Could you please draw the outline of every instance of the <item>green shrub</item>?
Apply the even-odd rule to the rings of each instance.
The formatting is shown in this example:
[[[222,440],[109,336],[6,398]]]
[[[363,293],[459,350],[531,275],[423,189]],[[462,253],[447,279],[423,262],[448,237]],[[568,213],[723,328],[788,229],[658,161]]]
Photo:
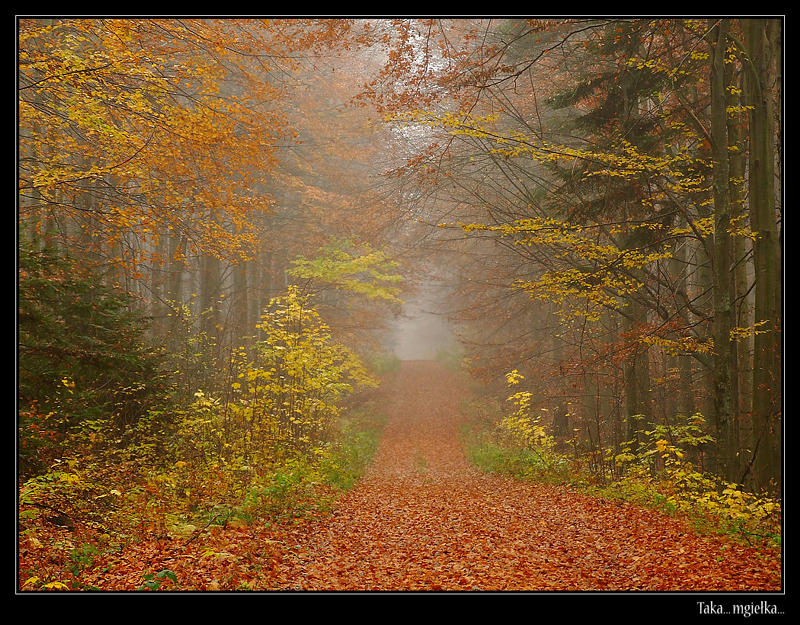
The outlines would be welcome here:
[[[446,367],[452,371],[458,372],[462,370],[463,356],[462,351],[454,347],[442,348],[438,350],[435,356],[435,359],[443,363]]]
[[[25,477],[44,470],[54,456],[56,443],[87,422],[103,419],[120,431],[134,424],[151,408],[162,402],[168,391],[168,381],[162,370],[163,356],[160,351],[147,345],[145,338],[147,324],[129,296],[120,290],[104,286],[100,277],[80,270],[79,265],[67,256],[51,250],[37,250],[23,243],[19,250],[18,348],[19,446],[20,473]]]
[[[367,366],[371,371],[377,375],[383,375],[397,371],[401,365],[401,361],[395,354],[384,352],[379,352],[368,355],[365,360]]]

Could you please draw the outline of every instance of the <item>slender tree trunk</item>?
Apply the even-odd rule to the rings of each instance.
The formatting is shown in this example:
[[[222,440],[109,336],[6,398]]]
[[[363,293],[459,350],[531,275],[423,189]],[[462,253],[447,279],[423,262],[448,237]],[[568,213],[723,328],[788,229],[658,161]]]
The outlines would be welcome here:
[[[685,242],[681,242],[677,247],[669,263],[670,274],[675,282],[676,296],[676,308],[679,312],[682,326],[688,328],[690,324],[689,313],[682,304],[688,300],[687,285],[687,247]],[[675,400],[677,413],[686,416],[691,416],[696,410],[695,406],[693,388],[693,358],[688,354],[680,354],[675,357],[678,370],[678,389]]]
[[[559,395],[552,403],[554,412],[553,417],[553,428],[555,436],[560,436],[571,438],[573,433],[570,429],[570,411],[567,405],[567,401],[562,387],[558,390]],[[560,323],[555,306],[548,305],[545,309],[549,325],[554,328],[551,335],[549,348],[551,361],[553,370],[556,371],[563,360],[564,346],[564,341],[558,334],[557,329]]]
[[[711,90],[711,134],[713,169],[714,224],[713,269],[713,318],[712,329],[714,341],[713,378],[713,393],[715,425],[718,441],[718,471],[729,480],[738,479],[737,453],[735,436],[734,383],[735,378],[731,364],[735,362],[731,337],[733,315],[732,296],[732,245],[730,232],[731,218],[729,189],[730,179],[726,105],[725,62],[727,39],[730,21],[722,19],[714,28],[710,36],[712,41]]]
[[[221,294],[220,281],[220,262],[218,258],[212,255],[207,254],[200,257],[199,291],[200,317],[200,330],[215,344],[219,343],[221,320],[221,314],[219,300]]]
[[[584,388],[583,407],[584,430],[587,434],[589,447],[592,451],[599,451],[602,445],[601,432],[599,421],[599,403],[597,395],[598,391],[595,374],[584,370],[582,375]]]
[[[691,298],[696,312],[691,314],[690,321],[697,330],[698,335],[704,339],[711,336],[712,330],[710,326],[710,321],[713,315],[713,274],[711,252],[706,241],[692,241],[690,257],[696,268],[690,282],[690,288]],[[713,402],[710,397],[709,389],[712,388],[712,366],[709,358],[702,354],[697,354],[693,358],[699,366],[693,376],[694,402],[696,408],[704,417],[711,419],[713,412]],[[702,212],[699,217],[707,217]]]
[[[181,312],[174,308],[183,304],[183,277],[185,269],[185,260],[186,237],[172,232],[169,243],[168,276],[167,298],[169,307],[173,309],[172,316],[172,320],[169,326],[170,333],[174,332],[177,328]]]
[[[639,440],[638,432],[643,426],[642,418],[652,418],[650,403],[649,355],[646,346],[642,344],[638,344],[632,348],[632,353],[626,361],[624,367],[626,422],[626,439],[633,441],[633,452],[638,448]],[[623,328],[623,334],[627,336],[638,336],[642,328],[646,323],[646,309],[638,302],[632,300],[624,317]]]
[[[247,262],[241,261],[233,268],[233,278],[234,282],[233,291],[233,320],[232,345],[235,346],[243,339],[252,335],[249,325],[248,290],[248,270],[251,265]]]
[[[740,468],[748,466],[751,458],[752,442],[751,414],[752,408],[752,336],[738,339],[733,345],[735,364],[736,401],[734,406],[736,418],[736,434]],[[727,126],[729,149],[729,169],[730,181],[729,188],[731,213],[735,230],[744,229],[749,223],[745,202],[744,184],[745,176],[745,148],[742,132],[742,113],[727,116]],[[734,325],[743,328],[753,326],[750,265],[751,261],[749,239],[742,235],[733,236],[734,286]],[[742,101],[739,95],[741,84],[741,73],[734,63],[726,63],[726,84],[737,88],[729,90],[728,105],[732,110],[739,110]],[[740,474],[736,481],[743,481],[745,476]]]
[[[754,340],[753,389],[753,428],[755,460],[754,467],[756,484],[766,487],[772,482],[779,483],[781,478],[781,417],[782,413],[781,362],[781,254],[778,235],[774,180],[775,142],[774,109],[770,82],[770,46],[768,38],[771,20],[759,19],[743,19],[749,60],[745,83],[745,95],[747,104],[752,107],[749,111],[750,131],[749,191],[751,227],[756,235],[753,247],[755,274],[755,291],[754,316],[757,323],[765,322]]]
[[[166,296],[164,264],[167,254],[168,237],[164,234],[160,234],[157,239],[152,252],[153,257],[150,263],[150,303],[151,331],[154,336],[162,335],[166,330],[165,324],[166,312],[164,301]]]

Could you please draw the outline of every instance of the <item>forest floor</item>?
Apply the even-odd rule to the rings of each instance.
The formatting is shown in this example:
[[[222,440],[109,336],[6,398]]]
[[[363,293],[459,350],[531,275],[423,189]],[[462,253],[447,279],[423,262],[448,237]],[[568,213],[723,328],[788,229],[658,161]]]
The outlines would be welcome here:
[[[162,589],[196,590],[413,591],[449,590],[521,591],[781,591],[780,560],[716,536],[697,535],[683,520],[626,503],[596,498],[569,488],[525,482],[484,473],[468,464],[458,438],[463,419],[458,408],[470,392],[458,376],[436,361],[406,361],[381,392],[387,421],[380,445],[367,473],[337,503],[326,517],[291,525],[217,527],[190,544],[163,541],[133,546],[84,574],[84,582],[101,590],[132,590],[142,585],[142,575],[169,568],[179,582]]]

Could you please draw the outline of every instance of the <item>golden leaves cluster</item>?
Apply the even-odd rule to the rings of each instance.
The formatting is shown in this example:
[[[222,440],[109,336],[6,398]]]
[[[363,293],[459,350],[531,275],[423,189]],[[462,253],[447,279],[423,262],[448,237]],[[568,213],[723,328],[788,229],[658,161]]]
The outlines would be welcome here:
[[[266,80],[254,81],[254,67],[235,51],[244,39],[208,20],[97,19],[28,19],[20,21],[19,69],[20,201],[23,212],[34,214],[42,205],[74,215],[91,215],[104,241],[118,240],[125,234],[154,239],[171,229],[190,234],[189,246],[221,256],[240,257],[253,231],[253,216],[269,205],[252,190],[274,161],[273,139],[285,133],[284,122],[273,105],[278,93]],[[227,236],[209,228],[223,224]]]
[[[339,399],[359,386],[376,386],[377,382],[368,372],[354,352],[334,341],[328,326],[297,288],[292,286],[283,297],[273,298],[265,309],[258,327],[263,337],[257,345],[255,358],[243,359],[238,366],[237,381],[232,384],[237,400],[232,407],[232,412],[252,438],[271,448],[304,449],[324,441],[340,411]]]
[[[641,289],[641,284],[632,274],[651,264],[671,257],[671,250],[666,246],[656,251],[647,252],[634,248],[620,248],[607,237],[602,243],[597,237],[598,225],[574,225],[549,217],[536,217],[517,220],[511,223],[496,225],[459,223],[458,226],[466,232],[482,231],[495,233],[502,237],[513,237],[515,245],[549,249],[553,258],[570,261],[570,266],[556,271],[545,272],[535,280],[516,280],[513,285],[535,298],[563,305],[562,314],[568,317],[583,317],[596,322],[605,308],[617,309],[625,305],[623,298]],[[449,224],[439,224],[445,228]]]

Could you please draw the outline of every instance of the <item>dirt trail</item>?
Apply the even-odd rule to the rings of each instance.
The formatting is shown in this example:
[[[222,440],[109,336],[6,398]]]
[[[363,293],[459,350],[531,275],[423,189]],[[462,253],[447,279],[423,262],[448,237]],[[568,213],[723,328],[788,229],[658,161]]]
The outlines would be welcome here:
[[[459,402],[468,393],[457,377],[438,362],[407,361],[384,391],[387,425],[374,462],[359,483],[339,502],[330,518],[309,525],[300,539],[273,562],[275,588],[299,590],[635,590],[662,591],[780,590],[779,571],[750,550],[713,537],[699,537],[678,520],[635,506],[593,498],[568,489],[520,482],[482,473],[469,465],[459,445]]]

